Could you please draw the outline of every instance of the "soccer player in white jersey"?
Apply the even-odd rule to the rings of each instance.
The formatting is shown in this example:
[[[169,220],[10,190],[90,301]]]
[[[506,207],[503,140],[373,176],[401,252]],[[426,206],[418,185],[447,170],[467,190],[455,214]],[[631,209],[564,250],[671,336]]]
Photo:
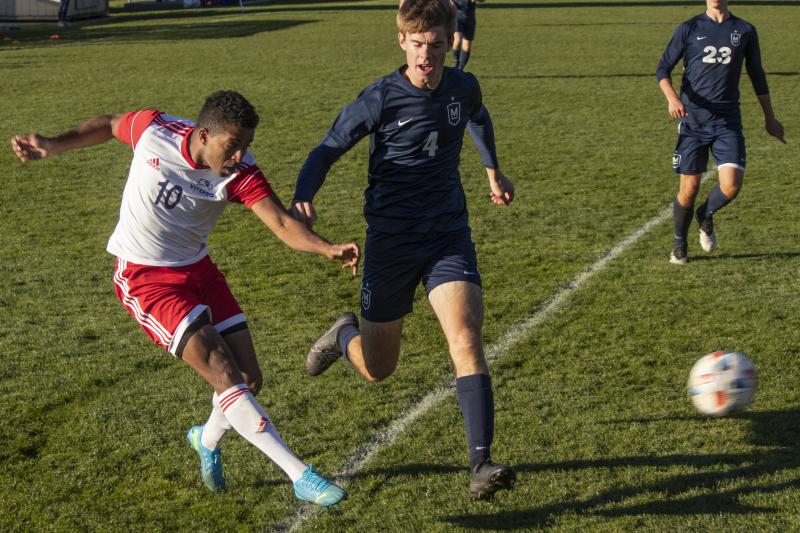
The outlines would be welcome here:
[[[346,492],[314,471],[287,446],[255,398],[262,386],[262,375],[245,318],[220,271],[208,256],[207,236],[229,201],[247,205],[278,238],[294,249],[340,260],[356,274],[361,252],[355,243],[331,244],[288,214],[249,151],[259,119],[254,107],[240,94],[223,90],[208,97],[195,124],[151,109],[122,114],[95,116],[77,128],[51,138],[35,134],[13,136],[12,150],[22,162],[50,157],[65,151],[100,144],[115,137],[133,148],[133,158],[122,200],[119,221],[106,249],[118,258],[114,279],[118,299],[154,341],[196,370],[214,389],[211,414],[205,425],[191,428],[187,436],[190,446],[200,455],[202,481],[214,492],[225,488],[219,441],[231,427],[272,459],[291,479],[297,497],[326,507],[346,498]]]

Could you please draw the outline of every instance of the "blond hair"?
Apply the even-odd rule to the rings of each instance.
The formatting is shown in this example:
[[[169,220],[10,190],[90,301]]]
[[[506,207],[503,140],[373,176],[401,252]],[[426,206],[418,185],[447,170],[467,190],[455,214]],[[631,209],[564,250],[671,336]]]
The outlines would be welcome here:
[[[453,35],[455,29],[456,9],[450,0],[401,0],[397,18],[398,29],[401,33],[408,34],[421,33],[429,31],[434,27],[441,26],[445,28],[448,38]]]

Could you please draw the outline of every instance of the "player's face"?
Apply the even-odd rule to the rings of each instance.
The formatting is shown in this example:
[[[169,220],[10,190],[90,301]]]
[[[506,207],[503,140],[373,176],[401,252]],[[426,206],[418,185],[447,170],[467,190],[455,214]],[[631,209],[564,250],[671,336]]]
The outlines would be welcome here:
[[[203,163],[209,167],[220,176],[228,176],[235,171],[235,166],[242,161],[249,146],[253,141],[255,130],[241,127],[230,123],[226,129],[211,133],[208,129],[201,132],[201,139],[204,143],[203,156]]]
[[[720,10],[727,10],[728,0],[706,0],[707,8],[711,9]]]
[[[437,26],[426,32],[405,34],[400,32],[398,36],[400,46],[406,53],[407,68],[405,75],[415,87],[427,89],[435,89],[441,81],[447,53],[451,45],[452,37],[448,38],[447,32],[443,26]]]

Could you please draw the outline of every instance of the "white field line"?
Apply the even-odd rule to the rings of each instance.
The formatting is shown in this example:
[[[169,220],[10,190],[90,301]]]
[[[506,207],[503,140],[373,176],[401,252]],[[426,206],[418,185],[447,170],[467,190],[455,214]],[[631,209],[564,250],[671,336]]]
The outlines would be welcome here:
[[[526,320],[518,324],[501,337],[497,342],[487,346],[485,351],[488,362],[499,359],[535,327],[561,308],[568,298],[592,277],[653,229],[672,217],[672,203],[621,241],[604,255],[556,292],[543,306]],[[346,483],[356,474],[378,453],[385,447],[389,446],[412,424],[419,418],[435,407],[455,390],[455,383],[450,384],[433,390],[412,407],[398,416],[393,422],[377,431],[368,442],[359,448],[355,452],[344,464],[341,471],[332,478],[339,484]],[[322,508],[308,504],[297,508],[295,513],[273,528],[273,532],[284,531],[293,532],[299,530],[305,521],[319,513]],[[709,171],[702,178],[703,183],[716,172]]]

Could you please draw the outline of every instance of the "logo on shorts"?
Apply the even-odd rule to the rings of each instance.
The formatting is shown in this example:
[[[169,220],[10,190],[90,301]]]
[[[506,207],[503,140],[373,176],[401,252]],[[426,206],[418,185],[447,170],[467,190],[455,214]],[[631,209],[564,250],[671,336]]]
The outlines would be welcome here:
[[[730,36],[731,44],[734,46],[739,46],[740,42],[741,36],[738,32],[738,30],[735,30]]]
[[[256,431],[257,433],[264,432],[268,426],[269,426],[270,422],[267,418],[262,416],[257,429]]]
[[[674,152],[672,158],[672,164],[673,168],[677,168],[680,166],[681,160],[681,154]]]
[[[447,105],[447,111],[448,121],[451,126],[455,126],[459,124],[460,120],[460,102],[453,102]]]
[[[160,170],[160,161],[158,157],[150,159],[146,161],[148,165],[157,170]]]
[[[361,303],[362,309],[366,310],[370,308],[371,300],[371,292],[366,286],[362,286],[361,291]]]

